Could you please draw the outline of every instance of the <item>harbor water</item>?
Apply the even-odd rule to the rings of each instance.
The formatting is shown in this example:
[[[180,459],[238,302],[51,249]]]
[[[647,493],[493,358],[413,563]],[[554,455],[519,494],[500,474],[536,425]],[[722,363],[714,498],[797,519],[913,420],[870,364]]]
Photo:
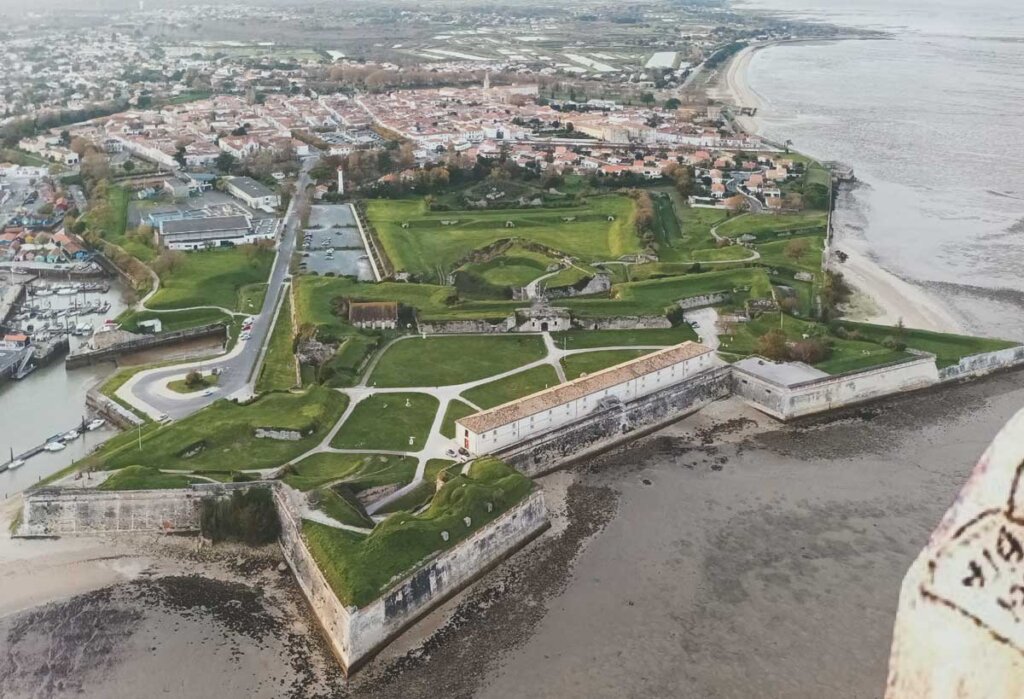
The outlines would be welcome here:
[[[0,380],[0,463],[8,462],[11,452],[18,454],[42,444],[55,435],[79,427],[86,416],[85,400],[87,392],[115,370],[113,362],[66,371],[62,355],[19,381]],[[65,449],[55,452],[42,452],[26,460],[22,466],[0,473],[0,497],[10,497],[84,456],[117,432],[111,426],[105,426],[68,442]],[[106,319],[116,318],[126,307],[122,299],[122,289],[115,281],[106,293],[36,296],[30,297],[28,302],[52,309],[67,308],[75,304],[93,303],[99,300],[111,303],[109,310],[101,315],[95,314],[75,319],[67,322],[86,322],[95,327],[101,326]],[[71,348],[76,348],[88,337],[70,337]],[[35,283],[56,286],[63,282],[43,281]]]

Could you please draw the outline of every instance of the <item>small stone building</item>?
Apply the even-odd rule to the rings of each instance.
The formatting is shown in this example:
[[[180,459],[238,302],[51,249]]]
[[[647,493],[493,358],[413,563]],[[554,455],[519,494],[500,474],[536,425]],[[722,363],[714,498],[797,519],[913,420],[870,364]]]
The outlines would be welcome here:
[[[362,329],[396,329],[398,324],[398,302],[350,302],[348,313],[349,323]]]

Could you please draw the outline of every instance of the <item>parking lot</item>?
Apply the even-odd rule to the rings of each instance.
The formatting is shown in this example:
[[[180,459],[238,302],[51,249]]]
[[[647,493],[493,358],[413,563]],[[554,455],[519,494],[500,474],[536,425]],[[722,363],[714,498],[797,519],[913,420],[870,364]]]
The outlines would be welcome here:
[[[311,208],[308,227],[303,233],[303,239],[300,243],[301,264],[300,268],[304,273],[353,276],[363,281],[374,281],[372,270],[357,227],[354,215],[349,205],[318,205]]]

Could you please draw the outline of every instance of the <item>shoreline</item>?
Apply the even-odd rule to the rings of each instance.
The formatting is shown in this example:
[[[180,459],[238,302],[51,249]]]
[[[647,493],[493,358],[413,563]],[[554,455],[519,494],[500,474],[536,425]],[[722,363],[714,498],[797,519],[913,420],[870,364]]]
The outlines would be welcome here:
[[[907,327],[940,332],[963,333],[965,327],[930,292],[886,269],[854,240],[834,238],[826,250],[825,268],[841,273],[855,291],[871,300],[862,316],[849,319],[884,325],[894,325],[901,320]],[[753,56],[762,49],[793,43],[823,42],[819,39],[771,41],[747,46],[731,58],[712,97],[739,107],[762,109],[766,101],[751,88],[747,80],[747,72]],[[763,122],[756,116],[737,116],[734,121],[740,128],[754,135],[762,135]],[[839,262],[833,255],[838,243],[847,257],[846,262]],[[838,37],[827,41],[846,40]]]

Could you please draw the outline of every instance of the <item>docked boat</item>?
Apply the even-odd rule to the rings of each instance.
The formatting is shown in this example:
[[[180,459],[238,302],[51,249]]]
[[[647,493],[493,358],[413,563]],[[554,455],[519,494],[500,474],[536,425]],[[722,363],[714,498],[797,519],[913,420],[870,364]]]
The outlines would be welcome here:
[[[50,441],[45,444],[43,448],[45,451],[54,452],[60,451],[65,449],[65,444],[59,441]]]
[[[74,440],[81,436],[79,430],[71,430],[61,435],[61,440],[65,442],[73,441]]]
[[[106,420],[102,418],[96,418],[87,423],[86,428],[87,431],[93,431],[103,426],[106,422]]]
[[[62,296],[66,296],[73,295],[77,293],[77,289],[72,286],[61,286],[56,289],[56,294]]]
[[[24,465],[25,461],[21,459],[16,459],[8,463],[7,468],[12,470],[18,468],[23,465]]]

